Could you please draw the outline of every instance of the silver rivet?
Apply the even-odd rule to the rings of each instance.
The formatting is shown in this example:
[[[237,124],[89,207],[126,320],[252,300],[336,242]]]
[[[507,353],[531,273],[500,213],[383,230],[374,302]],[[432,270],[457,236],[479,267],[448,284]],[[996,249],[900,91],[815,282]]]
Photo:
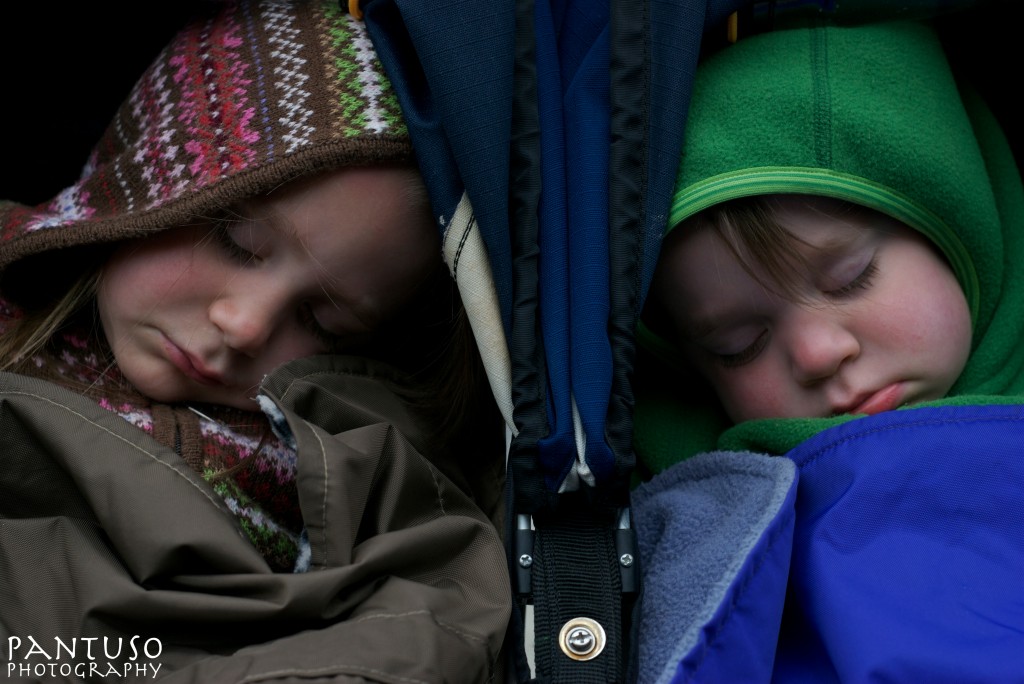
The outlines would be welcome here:
[[[595,646],[595,636],[590,630],[584,627],[576,627],[569,632],[566,637],[566,647],[573,653],[580,656],[588,654],[594,650]]]
[[[589,660],[594,658],[602,652],[606,642],[605,632],[600,624],[590,618],[580,617],[571,620],[564,624],[559,635],[559,645],[566,655],[575,660]]]
[[[620,564],[625,567],[629,567],[633,564],[634,560],[633,556],[627,553],[620,556]]]
[[[533,562],[533,558],[528,554],[524,554],[520,556],[519,561],[520,566],[524,568],[528,568],[532,566]]]

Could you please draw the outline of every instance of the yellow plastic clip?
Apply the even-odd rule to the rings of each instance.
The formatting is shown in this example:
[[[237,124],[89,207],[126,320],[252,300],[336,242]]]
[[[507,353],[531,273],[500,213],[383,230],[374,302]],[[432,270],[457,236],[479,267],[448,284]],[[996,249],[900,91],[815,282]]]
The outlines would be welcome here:
[[[738,39],[738,12],[734,12],[728,17],[727,24],[727,39],[730,44],[736,43]]]
[[[363,20],[363,14],[359,5],[361,0],[348,0],[348,9],[350,14],[354,19],[359,20]]]

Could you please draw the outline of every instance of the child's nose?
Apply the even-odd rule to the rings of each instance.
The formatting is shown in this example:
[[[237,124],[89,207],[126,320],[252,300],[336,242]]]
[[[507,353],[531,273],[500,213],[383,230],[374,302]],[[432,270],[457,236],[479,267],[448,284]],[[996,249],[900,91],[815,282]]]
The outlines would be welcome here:
[[[790,340],[789,345],[793,374],[797,381],[804,385],[810,385],[828,378],[836,374],[845,361],[855,358],[860,354],[860,345],[857,337],[838,319],[838,314],[813,310],[802,312],[791,321],[792,328],[789,334]]]
[[[209,318],[222,332],[227,346],[249,357],[255,357],[265,349],[277,325],[277,313],[280,308],[275,302],[272,294],[260,289],[248,289],[225,294],[217,298],[209,307]]]

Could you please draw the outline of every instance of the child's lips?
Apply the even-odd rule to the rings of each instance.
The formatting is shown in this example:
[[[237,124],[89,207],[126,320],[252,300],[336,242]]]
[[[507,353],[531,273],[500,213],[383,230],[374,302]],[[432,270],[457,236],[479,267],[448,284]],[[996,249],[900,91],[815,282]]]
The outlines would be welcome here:
[[[901,405],[904,392],[904,385],[901,381],[887,385],[879,390],[869,394],[865,398],[856,400],[852,407],[843,411],[844,413],[872,415],[894,409]]]
[[[201,384],[211,386],[224,386],[226,383],[221,375],[203,365],[201,361],[189,354],[171,340],[164,337],[164,347],[168,355],[168,359],[186,376]]]

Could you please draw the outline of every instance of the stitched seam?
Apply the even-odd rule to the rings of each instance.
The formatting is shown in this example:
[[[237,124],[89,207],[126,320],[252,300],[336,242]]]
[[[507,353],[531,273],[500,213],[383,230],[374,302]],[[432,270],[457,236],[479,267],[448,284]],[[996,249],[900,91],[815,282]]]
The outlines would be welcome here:
[[[422,610],[399,613],[380,613],[364,615],[348,621],[355,623],[373,620],[403,618],[421,615],[430,616],[435,624],[446,631],[466,640],[474,642],[481,645],[486,643],[486,640],[474,634],[463,631],[451,624],[437,620],[430,611]]]
[[[331,668],[307,669],[284,669],[252,675],[241,680],[243,682],[250,682],[290,675],[307,675],[311,676],[343,671],[358,672],[386,675],[391,678],[395,678],[395,674],[371,668],[353,665],[347,666],[339,665]],[[348,621],[353,623],[366,622],[372,620],[403,618],[422,615],[433,617],[432,613],[428,611],[410,611],[405,613],[387,614],[382,613],[362,616]],[[464,632],[447,623],[441,622],[434,619],[433,621],[438,627],[467,641],[473,642],[481,646],[486,646],[486,640],[475,635]],[[419,684],[430,684],[424,680],[400,677],[395,681],[412,682]]]
[[[832,136],[831,119],[832,109],[829,67],[829,51],[827,30],[811,31],[811,60],[814,106],[815,155],[819,166],[831,169],[832,161]]]
[[[445,509],[443,491],[441,482],[438,476],[438,473],[432,465],[427,462],[436,489],[440,511],[442,515],[447,516],[447,513]],[[426,462],[425,457],[423,462]]]
[[[280,399],[283,400],[297,383],[307,381],[311,378],[322,377],[335,377],[340,376],[349,377],[368,378],[365,374],[353,372],[348,372],[340,370],[332,370],[330,371],[319,371],[297,376],[288,382],[281,395]],[[371,379],[384,383],[390,388],[396,387],[398,383],[389,378],[375,377]]]
[[[248,676],[237,681],[242,682],[255,682],[283,677],[300,676],[306,676],[311,677],[331,674],[360,673],[373,675],[383,681],[392,681],[407,682],[411,684],[430,684],[424,680],[396,676],[392,673],[372,668],[352,665],[345,666],[341,665],[329,668],[309,669],[289,669],[279,670]]]
[[[449,269],[453,277],[457,278],[457,273],[462,253],[474,226],[476,225],[475,213],[471,212],[467,221],[463,224],[459,224],[460,230],[458,231],[460,235],[458,245],[455,249]],[[456,225],[454,220],[448,223],[442,234],[442,251],[447,251],[444,248],[452,234]]]
[[[476,223],[475,214],[472,215],[467,223],[459,242],[459,246],[456,250],[452,268],[453,273],[457,272],[459,262],[467,241]]]
[[[55,407],[62,409],[115,438],[132,448],[148,456],[157,463],[165,467],[180,477],[215,505],[218,509],[222,509],[222,503],[218,501],[181,471],[172,465],[167,463],[151,452],[105,427],[66,405],[43,396],[32,393],[6,390],[0,393],[5,395],[30,397],[47,403]]]
[[[777,525],[767,541],[765,552],[761,554],[759,561],[755,565],[752,572],[748,574],[744,582],[737,587],[737,591],[733,593],[733,597],[727,610],[713,632],[705,641],[705,645],[700,657],[694,664],[693,673],[697,672],[711,651],[714,644],[726,624],[730,620],[738,605],[739,601],[752,581],[757,577],[770,556],[770,552],[782,537],[784,525]]]
[[[325,447],[322,440],[315,430],[311,429],[313,435],[319,444],[322,463],[323,465],[323,492],[322,503],[321,526],[321,546],[323,550],[323,557],[321,565],[326,566],[328,561],[327,554],[327,537],[326,533],[327,523],[328,481],[328,466]]]
[[[1016,416],[1000,416],[996,417],[975,417],[956,419],[933,419],[910,422],[902,422],[897,424],[861,431],[825,445],[816,451],[807,459],[798,465],[800,469],[810,465],[823,456],[843,445],[853,441],[860,440],[866,437],[906,428],[915,428],[939,425],[956,425],[968,423],[985,423],[1024,422],[1024,417]]]

